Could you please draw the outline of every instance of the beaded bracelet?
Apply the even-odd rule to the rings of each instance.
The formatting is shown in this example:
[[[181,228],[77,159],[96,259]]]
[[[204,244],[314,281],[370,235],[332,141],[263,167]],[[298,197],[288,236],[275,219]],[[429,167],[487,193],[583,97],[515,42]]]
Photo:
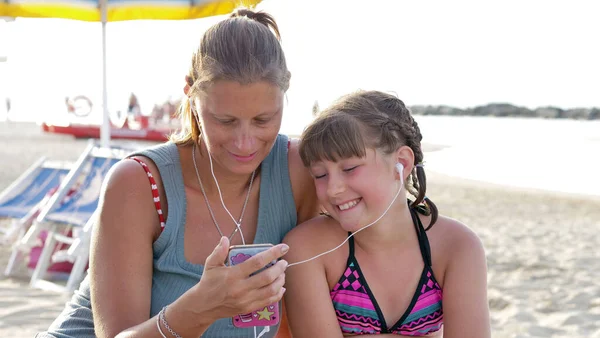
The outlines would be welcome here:
[[[160,326],[159,316],[157,316],[157,320],[156,322],[157,328],[159,332],[163,338],[167,338],[163,332],[162,331],[162,330]]]
[[[165,313],[167,306],[166,306],[162,308],[163,309],[159,312],[159,316],[158,314],[160,320],[165,327],[174,337],[178,338],[182,338],[182,336],[181,336],[174,331],[168,324],[166,320]]]

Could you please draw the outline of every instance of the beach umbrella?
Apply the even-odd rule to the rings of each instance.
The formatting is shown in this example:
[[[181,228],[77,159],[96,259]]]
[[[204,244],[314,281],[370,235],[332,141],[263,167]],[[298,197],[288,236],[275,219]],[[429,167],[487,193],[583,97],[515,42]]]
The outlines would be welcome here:
[[[102,61],[103,95],[103,119],[100,138],[102,146],[108,147],[110,142],[110,125],[109,121],[106,68],[106,23],[113,21],[142,20],[176,20],[195,19],[218,15],[228,14],[240,5],[253,7],[262,0],[0,0],[0,17],[61,18],[102,23]]]

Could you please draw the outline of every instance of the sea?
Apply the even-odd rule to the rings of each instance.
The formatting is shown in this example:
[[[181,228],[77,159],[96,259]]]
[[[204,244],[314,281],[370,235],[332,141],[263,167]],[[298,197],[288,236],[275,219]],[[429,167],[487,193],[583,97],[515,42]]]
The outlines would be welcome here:
[[[443,174],[447,176],[509,186],[580,195],[600,197],[600,121],[504,117],[442,116],[415,116],[422,132],[424,148],[436,150],[425,152],[424,158],[426,170]],[[282,127],[283,134],[299,135],[312,118],[308,109],[305,114],[285,112]],[[18,116],[11,116],[11,120],[41,122],[45,114],[28,114],[20,112]],[[66,114],[53,111],[54,120],[57,124],[67,122]],[[87,123],[100,123],[100,113],[96,110],[95,115],[79,122]],[[8,116],[0,114],[0,121]]]

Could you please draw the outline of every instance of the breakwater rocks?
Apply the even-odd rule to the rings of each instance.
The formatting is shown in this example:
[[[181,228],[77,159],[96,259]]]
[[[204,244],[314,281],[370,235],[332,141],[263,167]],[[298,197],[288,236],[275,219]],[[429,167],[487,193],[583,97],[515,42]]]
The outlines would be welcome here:
[[[491,104],[464,109],[449,106],[439,105],[435,106],[431,105],[415,105],[410,107],[412,113],[416,115],[432,115],[455,116],[484,116],[507,117],[527,117],[550,118],[576,119],[583,120],[600,120],[600,108],[583,108],[563,109],[556,107],[549,106],[532,109],[517,106],[505,103],[493,103]]]

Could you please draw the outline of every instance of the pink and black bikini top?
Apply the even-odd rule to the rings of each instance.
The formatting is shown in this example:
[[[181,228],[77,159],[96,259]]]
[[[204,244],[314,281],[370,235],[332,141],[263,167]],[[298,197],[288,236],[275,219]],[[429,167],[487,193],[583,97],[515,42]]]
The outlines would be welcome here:
[[[411,209],[411,214],[415,228],[417,232],[420,249],[425,265],[418,284],[410,304],[401,318],[390,327],[386,322],[382,312],[362,272],[354,254],[354,237],[349,238],[349,254],[346,270],[330,293],[340,327],[343,333],[354,334],[380,334],[389,333],[410,336],[425,336],[441,329],[443,322],[442,299],[442,290],[435,278],[431,266],[431,256],[429,242],[424,228],[415,210]]]

